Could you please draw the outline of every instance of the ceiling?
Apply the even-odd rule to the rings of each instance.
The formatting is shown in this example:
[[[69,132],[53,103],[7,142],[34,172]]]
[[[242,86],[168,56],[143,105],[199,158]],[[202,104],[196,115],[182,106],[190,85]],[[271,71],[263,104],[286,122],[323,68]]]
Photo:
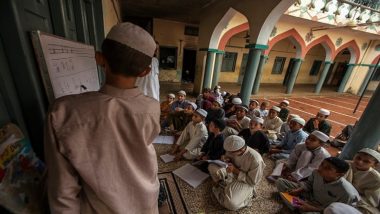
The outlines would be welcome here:
[[[124,21],[126,17],[140,17],[151,18],[151,17],[171,20],[195,24],[199,24],[200,17],[200,13],[201,9],[205,8],[216,2],[218,0],[119,0],[120,2],[122,16]]]

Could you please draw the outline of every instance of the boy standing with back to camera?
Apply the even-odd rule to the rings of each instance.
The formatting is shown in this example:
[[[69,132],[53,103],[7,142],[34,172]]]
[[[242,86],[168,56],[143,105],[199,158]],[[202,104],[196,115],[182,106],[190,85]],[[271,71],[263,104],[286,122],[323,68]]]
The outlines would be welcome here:
[[[137,77],[143,77],[150,72],[149,66],[156,48],[156,44],[150,34],[141,28],[130,23],[122,23],[113,27],[102,44],[102,53],[96,53],[97,63],[105,68],[106,78],[106,83],[99,91],[67,96],[57,99],[48,114],[45,132],[45,154],[48,171],[47,183],[49,204],[52,213],[158,213],[158,206],[157,201],[159,189],[156,154],[152,142],[160,131],[159,119],[160,115],[160,107],[158,101],[144,95],[135,85]]]

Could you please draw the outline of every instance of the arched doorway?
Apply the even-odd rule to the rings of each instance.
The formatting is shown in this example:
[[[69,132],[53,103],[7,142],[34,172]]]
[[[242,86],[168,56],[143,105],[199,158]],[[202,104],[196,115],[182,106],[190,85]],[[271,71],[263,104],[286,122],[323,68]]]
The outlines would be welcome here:
[[[335,58],[334,63],[331,67],[332,67],[327,75],[326,80],[326,84],[330,86],[334,86],[339,87],[343,79],[346,72],[347,72],[348,66],[351,56],[351,55],[350,51],[346,48],[345,48],[338,53]]]

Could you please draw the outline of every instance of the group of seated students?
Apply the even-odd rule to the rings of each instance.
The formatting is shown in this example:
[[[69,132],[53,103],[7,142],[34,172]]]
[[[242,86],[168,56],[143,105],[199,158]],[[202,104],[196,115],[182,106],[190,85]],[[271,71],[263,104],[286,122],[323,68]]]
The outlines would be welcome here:
[[[212,163],[206,163],[198,167],[211,175],[213,182],[212,193],[220,204],[230,210],[237,210],[252,204],[252,198],[257,196],[255,188],[264,175],[265,164],[262,157],[264,155],[276,161],[276,168],[280,167],[280,174],[268,176],[268,181],[275,183],[279,192],[286,192],[299,198],[296,204],[290,205],[303,213],[380,213],[380,173],[374,169],[380,163],[380,155],[377,151],[367,148],[361,150],[357,153],[352,161],[345,161],[335,157],[330,157],[329,153],[323,146],[330,138],[331,125],[326,119],[331,113],[325,109],[320,109],[315,118],[310,118],[307,122],[298,115],[289,113],[289,101],[283,100],[280,105],[269,108],[269,104],[266,100],[260,104],[257,100],[251,100],[249,106],[243,105],[241,100],[238,96],[220,91],[220,86],[216,86],[214,90],[206,89],[197,98],[195,103],[187,100],[185,91],[180,90],[177,94],[178,99],[174,102],[175,94],[168,94],[168,100],[161,104],[163,128],[175,131],[179,136],[178,140],[174,143],[170,152],[174,156],[176,161],[183,159],[195,161],[202,160],[220,160],[227,163],[227,167]]]

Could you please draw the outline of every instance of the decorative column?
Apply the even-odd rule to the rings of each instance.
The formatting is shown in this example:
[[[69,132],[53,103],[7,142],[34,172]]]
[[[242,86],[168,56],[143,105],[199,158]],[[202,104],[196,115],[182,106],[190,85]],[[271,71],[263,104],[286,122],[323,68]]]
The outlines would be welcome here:
[[[290,75],[286,91],[286,94],[291,94],[298,75],[302,61],[302,59],[295,59],[294,61],[294,65]]]
[[[265,63],[267,62],[268,56],[264,55],[261,55],[260,57],[260,61],[258,67],[256,77],[254,82],[253,91],[252,89],[252,94],[257,94],[259,90],[262,74]]]
[[[351,137],[346,144],[343,149],[342,153],[340,154],[340,158],[347,159],[352,159],[355,154],[362,148],[371,148],[376,150],[380,142],[380,116],[379,112],[380,100],[380,86],[378,86],[375,92],[372,96],[370,100],[359,121],[355,127]]]
[[[205,67],[205,71],[203,81],[203,88],[211,88],[211,82],[212,74],[213,64],[215,57],[215,52],[217,52],[217,50],[215,49],[200,49],[200,51],[202,51],[206,50],[207,52],[206,63]]]
[[[355,65],[356,64],[348,64],[348,67],[346,72],[338,89],[338,93],[339,91],[340,93],[344,92],[344,90],[349,79],[352,73],[353,69]]]
[[[250,97],[255,79],[260,60],[260,57],[263,49],[264,50],[268,48],[268,46],[266,45],[255,44],[251,44],[247,46],[250,50],[249,51],[247,64],[241,88],[240,95],[243,104],[248,105],[249,103]]]
[[[319,94],[323,86],[323,82],[324,83],[329,70],[331,66],[332,62],[328,61],[325,61],[324,64],[324,68],[321,74],[317,84],[316,85],[315,89],[315,93]]]
[[[369,69],[363,82],[360,87],[359,91],[358,91],[357,95],[361,96],[364,92],[365,88],[369,81],[371,81],[371,79],[370,79],[372,75],[375,70],[375,67],[371,66],[373,67],[369,67]]]
[[[213,74],[211,87],[218,85],[219,78],[222,65],[222,64],[224,53],[223,51],[218,51],[220,52],[216,52],[216,56],[215,61],[214,70]]]

